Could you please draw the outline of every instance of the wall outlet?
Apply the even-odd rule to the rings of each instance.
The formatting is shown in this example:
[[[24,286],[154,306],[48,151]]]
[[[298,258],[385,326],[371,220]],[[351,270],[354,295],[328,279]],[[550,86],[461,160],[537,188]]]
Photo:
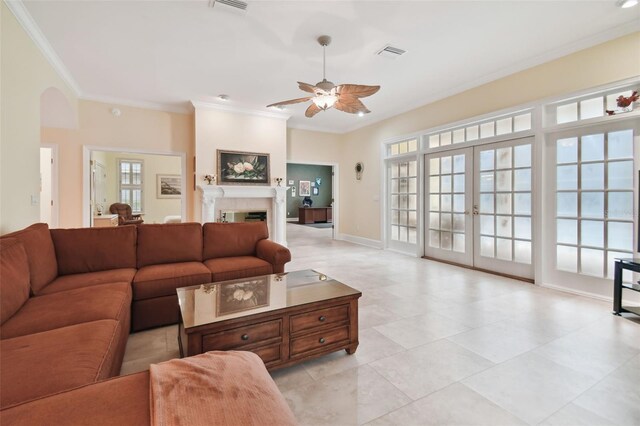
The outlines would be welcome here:
[[[39,205],[39,195],[31,195],[31,204],[32,206],[36,206]]]

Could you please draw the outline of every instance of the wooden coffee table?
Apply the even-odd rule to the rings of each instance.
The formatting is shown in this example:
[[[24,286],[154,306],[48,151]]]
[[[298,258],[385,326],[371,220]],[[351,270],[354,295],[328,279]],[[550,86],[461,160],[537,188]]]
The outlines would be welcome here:
[[[304,270],[181,288],[177,289],[181,314],[179,329],[180,356],[191,356],[213,350],[244,350],[253,352],[261,357],[267,368],[271,370],[292,365],[302,361],[343,349],[353,355],[358,345],[358,302],[361,292],[313,270]]]

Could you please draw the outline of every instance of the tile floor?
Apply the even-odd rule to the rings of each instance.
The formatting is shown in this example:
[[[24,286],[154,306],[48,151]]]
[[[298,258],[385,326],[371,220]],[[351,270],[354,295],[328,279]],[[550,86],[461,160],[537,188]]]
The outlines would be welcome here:
[[[640,317],[612,317],[608,303],[541,288],[521,282],[433,262],[331,240],[329,229],[319,229],[289,224],[287,232],[294,260],[287,265],[287,270],[314,268],[363,291],[360,301],[360,347],[351,357],[343,351],[290,368],[274,372],[273,377],[302,425],[507,425],[530,424],[553,425],[640,425]],[[177,357],[177,326],[172,326],[133,334],[129,339],[121,374],[147,369],[149,364]]]

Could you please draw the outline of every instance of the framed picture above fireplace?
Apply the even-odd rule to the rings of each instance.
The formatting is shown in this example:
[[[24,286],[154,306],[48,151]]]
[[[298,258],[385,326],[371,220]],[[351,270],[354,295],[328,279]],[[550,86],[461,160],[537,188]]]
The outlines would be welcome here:
[[[221,150],[217,150],[217,164],[218,184],[223,185],[270,185],[270,159],[269,154]]]

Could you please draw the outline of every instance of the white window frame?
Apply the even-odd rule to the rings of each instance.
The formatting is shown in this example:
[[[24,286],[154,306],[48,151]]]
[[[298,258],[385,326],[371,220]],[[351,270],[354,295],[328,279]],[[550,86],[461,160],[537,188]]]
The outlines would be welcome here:
[[[121,204],[122,202],[122,190],[130,190],[128,191],[140,190],[141,197],[140,202],[140,210],[135,210],[131,204],[133,214],[144,214],[144,196],[145,192],[144,185],[145,187],[144,170],[144,161],[140,159],[117,158],[118,194],[118,199]],[[141,184],[123,184],[122,179],[121,166],[123,163],[127,163],[134,164],[132,163],[140,164]]]

